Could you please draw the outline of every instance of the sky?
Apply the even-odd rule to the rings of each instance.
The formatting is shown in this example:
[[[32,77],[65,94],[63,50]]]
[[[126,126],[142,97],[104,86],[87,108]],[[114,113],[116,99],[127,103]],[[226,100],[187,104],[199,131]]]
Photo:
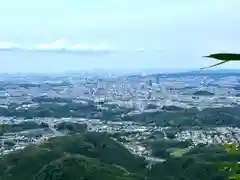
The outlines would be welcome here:
[[[12,0],[4,1],[2,0],[0,8],[0,72],[53,72],[100,69],[196,69],[216,63],[215,60],[201,58],[211,53],[226,52],[233,52],[240,53],[240,25],[239,21],[240,17],[240,0],[140,0],[40,0],[24,0],[18,1]],[[221,68],[240,68],[240,62],[230,62],[221,66]]]

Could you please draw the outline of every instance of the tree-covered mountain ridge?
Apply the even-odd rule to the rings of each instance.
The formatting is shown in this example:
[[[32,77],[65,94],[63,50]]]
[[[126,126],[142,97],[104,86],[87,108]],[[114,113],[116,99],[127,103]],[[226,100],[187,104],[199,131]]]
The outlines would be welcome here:
[[[59,178],[63,180],[66,179],[68,180],[86,179],[92,180],[97,179],[103,179],[138,180],[143,178],[135,174],[138,174],[145,169],[146,162],[141,158],[131,154],[130,152],[117,142],[108,137],[106,134],[96,133],[84,133],[86,134],[60,137],[53,138],[40,145],[33,145],[29,146],[23,150],[16,151],[1,158],[0,165],[0,180],[29,180],[33,179],[44,180],[56,180]]]
[[[0,160],[0,179],[3,180],[104,180],[166,180],[170,179],[175,180],[211,180],[215,179],[226,180],[228,175],[224,172],[219,172],[213,162],[208,161],[209,157],[215,156],[213,152],[206,153],[195,156],[191,154],[180,158],[169,158],[167,161],[150,166],[148,162],[143,158],[132,154],[121,144],[109,137],[109,135],[105,133],[84,133],[80,135],[72,135],[52,138],[42,144],[36,145],[31,145],[22,150],[16,151],[10,154],[2,156]],[[202,158],[198,159],[200,155]]]

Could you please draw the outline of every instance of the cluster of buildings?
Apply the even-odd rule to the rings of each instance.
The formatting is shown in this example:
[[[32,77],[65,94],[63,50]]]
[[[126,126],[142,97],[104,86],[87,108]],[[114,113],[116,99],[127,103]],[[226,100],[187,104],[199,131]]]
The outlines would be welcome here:
[[[217,128],[212,128],[208,130],[198,131],[195,130],[195,131],[188,130],[176,133],[176,139],[182,141],[190,140],[192,141],[194,145],[201,144],[218,144],[231,143],[240,144],[240,139],[239,141],[240,133],[240,128],[226,127],[215,127]]]
[[[143,110],[150,104],[155,104],[156,106],[169,105],[175,105],[183,107],[195,107],[200,108],[217,106],[238,105],[240,101],[240,96],[237,89],[232,87],[238,86],[239,77],[225,77],[219,78],[199,76],[189,77],[163,77],[154,75],[144,76],[137,76],[107,77],[103,78],[95,77],[89,77],[77,75],[72,76],[53,77],[39,76],[35,78],[31,77],[19,79],[10,79],[1,81],[0,98],[0,106],[5,107],[12,103],[23,104],[24,109],[37,104],[32,102],[32,98],[42,96],[66,98],[77,101],[81,100],[108,101],[112,102],[121,106],[131,107],[139,110]],[[104,122],[97,119],[93,120],[76,118],[63,119],[43,118],[37,118],[33,121],[49,123],[49,131],[41,131],[43,135],[36,137],[29,136],[28,133],[22,135],[21,133],[9,134],[4,134],[0,139],[0,153],[2,154],[10,152],[14,150],[24,148],[27,144],[43,142],[50,137],[64,135],[54,129],[54,124],[64,121],[83,123],[88,124],[88,131],[116,133],[121,132],[134,132],[134,138],[131,139],[138,144],[132,145],[126,145],[132,152],[146,155],[146,149],[137,142],[156,132],[162,132],[167,140],[166,132],[168,127],[161,127],[142,125],[131,122]],[[189,130],[178,132],[175,137],[176,140],[183,141],[191,139],[195,145],[200,143],[207,144],[221,144],[227,142],[238,142],[240,135],[240,128],[222,127],[224,128],[214,128],[207,130],[197,131]],[[16,120],[12,118],[1,117],[0,124],[10,123],[15,124],[25,120],[21,119]],[[208,95],[195,95],[195,92],[200,90],[210,92]],[[9,140],[13,143],[4,143]]]
[[[103,78],[99,77],[90,77],[88,78],[80,75],[56,77],[37,76],[34,80],[34,76],[26,77],[22,79],[12,79],[4,81],[3,86],[0,90],[0,105],[4,106],[11,103],[24,103],[27,108],[27,104],[34,105],[32,98],[41,96],[67,98],[74,100],[81,99],[90,99],[96,101],[111,101],[120,105],[142,109],[150,103],[158,105],[171,105],[173,104],[186,107],[196,107],[221,106],[225,104],[238,104],[240,99],[238,95],[238,91],[232,87],[237,86],[238,77],[227,77],[219,78],[200,76],[190,76],[166,77],[158,75],[153,75],[143,76],[139,75],[133,76],[107,77]],[[213,95],[196,96],[194,93],[200,90],[206,91]]]
[[[161,133],[163,139],[168,140],[167,133],[170,127],[159,127],[151,125],[144,125],[133,122],[106,122],[95,119],[61,118],[63,119],[41,118],[37,118],[35,121],[39,123],[44,122],[48,124],[50,128],[40,129],[35,129],[22,132],[8,133],[4,134],[0,139],[0,153],[3,154],[19,149],[26,147],[29,144],[34,144],[43,142],[51,137],[64,135],[64,132],[59,132],[54,128],[56,123],[67,122],[82,123],[87,124],[87,131],[92,132],[107,132],[111,134],[117,133],[121,133],[123,141],[122,142],[128,149],[134,153],[144,156],[150,157],[150,153],[141,143],[142,141],[147,139],[151,136],[157,133]],[[175,140],[183,141],[190,140],[193,142],[193,145],[202,144],[221,144],[233,142],[239,145],[240,128],[224,127],[218,127],[202,130],[186,130],[175,133]]]

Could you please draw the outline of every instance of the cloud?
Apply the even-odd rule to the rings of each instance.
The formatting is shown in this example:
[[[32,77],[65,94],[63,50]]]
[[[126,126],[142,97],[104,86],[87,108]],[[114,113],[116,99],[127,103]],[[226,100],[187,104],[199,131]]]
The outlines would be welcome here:
[[[32,49],[39,50],[50,50],[48,51],[57,50],[63,50],[68,48],[68,44],[65,40],[61,39],[59,40],[58,40],[54,42],[46,44],[39,44],[34,48]]]
[[[1,51],[10,50],[15,50],[19,49],[19,45],[15,43],[11,42],[0,42],[0,49]]]
[[[144,52],[145,50],[145,48],[139,48],[134,51],[136,52]]]
[[[40,44],[24,46],[10,42],[0,42],[0,51],[27,51],[42,52],[46,52],[65,53],[69,53],[88,54],[106,54],[116,52],[121,50],[114,47],[107,43],[93,44],[88,44],[84,43],[78,44],[72,44],[63,39],[60,39],[56,41],[51,43],[44,44]]]

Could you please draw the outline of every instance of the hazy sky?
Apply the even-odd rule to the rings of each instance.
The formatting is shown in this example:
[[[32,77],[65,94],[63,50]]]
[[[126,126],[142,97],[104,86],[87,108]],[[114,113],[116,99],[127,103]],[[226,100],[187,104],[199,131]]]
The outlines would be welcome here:
[[[230,51],[233,52],[240,52],[240,0],[83,0],[23,0],[19,1],[13,0],[1,1],[0,12],[0,21],[1,25],[0,32],[0,72],[4,72],[29,71],[33,72],[46,71],[59,71],[85,69],[92,69],[96,68],[101,69],[117,69],[126,68],[130,69],[145,68],[174,69],[179,69],[198,68],[209,65],[214,64],[215,60],[202,59],[201,57],[210,53]],[[240,62],[226,64],[221,66],[223,68],[240,68]]]

